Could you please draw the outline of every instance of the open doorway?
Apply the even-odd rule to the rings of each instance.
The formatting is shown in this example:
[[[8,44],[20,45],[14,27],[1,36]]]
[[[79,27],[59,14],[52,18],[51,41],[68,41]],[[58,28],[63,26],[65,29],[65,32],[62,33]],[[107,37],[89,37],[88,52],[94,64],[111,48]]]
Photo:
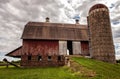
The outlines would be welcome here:
[[[72,41],[67,41],[67,49],[69,53],[69,55],[73,55],[73,52]]]

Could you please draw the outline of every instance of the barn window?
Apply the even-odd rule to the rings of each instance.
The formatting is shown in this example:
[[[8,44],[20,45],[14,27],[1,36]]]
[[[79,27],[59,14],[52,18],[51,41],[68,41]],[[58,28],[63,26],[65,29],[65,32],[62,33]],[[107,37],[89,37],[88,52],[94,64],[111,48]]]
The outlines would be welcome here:
[[[38,56],[38,61],[42,61],[42,56]]]
[[[50,56],[48,56],[48,61],[51,61],[52,57]]]
[[[28,60],[31,60],[31,56],[28,56]]]
[[[61,56],[58,56],[58,61],[61,61]]]

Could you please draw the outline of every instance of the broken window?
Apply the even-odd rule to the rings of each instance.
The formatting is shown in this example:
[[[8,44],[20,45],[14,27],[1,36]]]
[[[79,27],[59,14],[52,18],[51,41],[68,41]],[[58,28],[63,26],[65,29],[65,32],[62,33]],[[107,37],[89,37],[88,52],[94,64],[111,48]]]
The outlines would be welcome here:
[[[52,57],[50,56],[48,56],[48,61],[51,61],[52,59]]]
[[[58,61],[61,61],[61,56],[58,56]]]
[[[42,56],[38,56],[38,61],[42,61]]]
[[[31,60],[31,56],[28,56],[28,60]]]

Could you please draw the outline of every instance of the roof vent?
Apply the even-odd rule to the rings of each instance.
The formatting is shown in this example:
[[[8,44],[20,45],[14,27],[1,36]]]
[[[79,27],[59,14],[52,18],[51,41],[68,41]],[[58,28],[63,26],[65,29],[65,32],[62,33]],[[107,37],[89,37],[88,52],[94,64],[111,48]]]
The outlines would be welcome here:
[[[46,17],[46,22],[49,22],[49,17]]]
[[[76,24],[79,24],[79,20],[77,19],[75,20]]]

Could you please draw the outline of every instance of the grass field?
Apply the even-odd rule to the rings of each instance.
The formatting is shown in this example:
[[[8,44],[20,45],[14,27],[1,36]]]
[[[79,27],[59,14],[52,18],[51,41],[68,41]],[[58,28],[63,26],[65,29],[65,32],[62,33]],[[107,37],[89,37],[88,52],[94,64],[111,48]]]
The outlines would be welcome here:
[[[11,67],[7,68],[4,66],[0,66],[0,79],[120,79],[120,65],[118,64],[111,64],[98,61],[90,59],[82,58],[73,57],[72,60],[76,62],[77,62],[77,64],[75,63],[72,64],[71,67],[65,67],[67,66],[61,67],[55,67],[39,68],[19,68]],[[95,72],[95,75],[92,77],[89,76],[89,74]],[[87,74],[88,76],[86,76]]]
[[[90,59],[82,58],[73,58],[71,59],[83,66],[96,72],[96,76],[92,78],[95,79],[120,79],[120,64],[112,64],[103,62]]]

